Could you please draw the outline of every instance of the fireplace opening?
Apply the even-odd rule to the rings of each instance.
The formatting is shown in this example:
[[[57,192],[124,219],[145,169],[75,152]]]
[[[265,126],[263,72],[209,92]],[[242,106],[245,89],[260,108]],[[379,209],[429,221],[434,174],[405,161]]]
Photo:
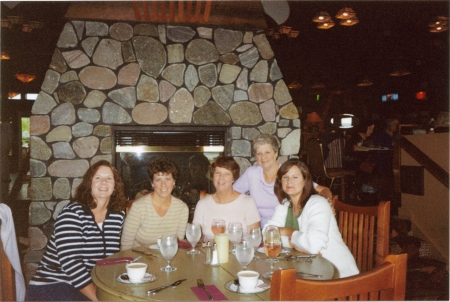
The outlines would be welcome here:
[[[194,208],[201,195],[214,193],[214,188],[210,171],[210,166],[216,157],[223,154],[227,137],[227,127],[163,126],[112,126],[112,137],[114,144],[113,153],[114,163],[121,174],[125,184],[126,195],[129,200],[135,199],[152,191],[146,167],[155,159],[161,156],[166,156],[178,166],[180,174],[176,182],[176,186],[171,195],[181,199],[188,204],[190,209]]]

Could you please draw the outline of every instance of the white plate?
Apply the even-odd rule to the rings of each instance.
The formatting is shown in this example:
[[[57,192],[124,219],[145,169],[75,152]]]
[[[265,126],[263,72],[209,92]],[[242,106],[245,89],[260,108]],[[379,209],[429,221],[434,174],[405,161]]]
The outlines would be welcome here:
[[[127,273],[123,273],[117,277],[117,281],[127,284],[140,284],[153,282],[157,280],[158,278],[159,277],[155,274],[146,273],[144,277],[141,281],[136,282],[132,282],[129,280],[123,279],[122,276],[127,275]]]
[[[159,250],[159,248],[157,244],[152,244],[154,245],[150,245],[149,248],[150,249],[155,250]]]
[[[244,294],[254,294],[263,292],[269,289],[270,288],[270,284],[265,284],[263,280],[259,279],[257,285],[257,287],[253,289],[245,289],[239,288],[239,293]],[[225,284],[225,288],[230,291],[236,293],[237,291],[237,285],[233,284],[234,280],[230,280]]]

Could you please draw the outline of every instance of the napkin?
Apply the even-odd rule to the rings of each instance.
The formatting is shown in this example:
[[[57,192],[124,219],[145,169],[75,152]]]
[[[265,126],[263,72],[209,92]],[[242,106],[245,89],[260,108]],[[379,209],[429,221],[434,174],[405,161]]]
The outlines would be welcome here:
[[[178,241],[178,247],[184,249],[191,249],[192,247],[193,246],[189,243],[185,241],[179,240]]]
[[[107,265],[111,265],[123,263],[127,263],[133,260],[133,258],[131,257],[118,257],[116,258],[109,258],[101,259],[96,261],[97,265],[102,266]]]
[[[225,300],[229,300],[228,299],[215,285],[205,285],[206,288],[210,293],[213,297],[215,301]],[[196,294],[200,301],[209,301],[208,296],[205,290],[196,286],[192,287],[191,286],[191,290]]]

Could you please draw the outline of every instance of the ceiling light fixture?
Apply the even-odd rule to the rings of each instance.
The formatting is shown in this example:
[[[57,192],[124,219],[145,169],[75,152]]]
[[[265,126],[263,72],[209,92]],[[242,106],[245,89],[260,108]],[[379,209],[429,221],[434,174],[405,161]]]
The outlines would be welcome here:
[[[313,89],[321,89],[326,87],[323,83],[319,82],[314,83],[311,87]]]
[[[361,82],[356,85],[360,87],[365,87],[373,85],[373,81],[369,80],[368,78],[364,78]]]
[[[335,17],[339,19],[349,19],[355,16],[357,14],[353,11],[354,10],[348,7],[345,7],[339,11]]]
[[[345,26],[352,26],[360,22],[359,21],[356,17],[351,17],[353,18],[345,19],[344,19],[340,21],[340,25]]]
[[[15,77],[19,80],[24,83],[28,83],[32,81],[36,78],[36,76],[28,74],[15,74]]]
[[[317,26],[317,28],[322,29],[329,29],[333,27],[334,27],[335,24],[333,20],[330,20],[322,23],[318,23]]]
[[[410,71],[405,68],[401,67],[402,68],[397,68],[393,70],[393,71],[389,73],[389,75],[394,76],[405,76],[411,74],[411,71]]]
[[[287,36],[289,38],[297,38],[300,32],[299,30],[292,30],[292,27],[288,26],[282,26],[280,27],[279,27],[278,31],[276,31],[273,29],[267,29],[266,31],[266,35],[271,37],[276,40],[280,39],[282,36],[283,35]]]
[[[324,11],[320,11],[320,12],[316,14],[312,20],[314,22],[320,22],[332,21],[332,20],[331,16],[328,13]]]
[[[442,32],[448,30],[448,18],[443,16],[436,16],[429,24],[430,29],[429,30],[430,32],[435,33]]]
[[[291,89],[298,89],[302,87],[302,85],[296,80],[294,80],[289,86],[288,84],[288,88]]]
[[[10,58],[9,54],[3,51],[1,53],[1,60],[9,60]]]

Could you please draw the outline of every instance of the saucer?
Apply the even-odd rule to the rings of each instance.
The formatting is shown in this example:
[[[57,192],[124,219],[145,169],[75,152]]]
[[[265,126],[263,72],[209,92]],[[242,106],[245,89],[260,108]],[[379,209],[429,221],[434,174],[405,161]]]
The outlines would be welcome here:
[[[259,279],[257,283],[257,287],[253,289],[245,289],[239,288],[239,293],[244,294],[253,294],[260,293],[266,291],[270,288],[270,284],[266,284],[263,280]],[[230,280],[225,284],[225,288],[230,291],[236,293],[238,288],[236,287],[238,286],[233,283],[234,281],[235,280]]]
[[[154,245],[150,245],[149,248],[150,249],[155,250],[159,250],[159,248],[157,244],[152,244]]]
[[[126,276],[127,274],[128,273],[123,273],[117,277],[117,281],[118,281],[125,284],[140,284],[153,282],[157,280],[158,278],[159,277],[155,274],[146,273],[144,277],[141,281],[136,282],[132,282],[129,280],[123,279],[122,276]]]

